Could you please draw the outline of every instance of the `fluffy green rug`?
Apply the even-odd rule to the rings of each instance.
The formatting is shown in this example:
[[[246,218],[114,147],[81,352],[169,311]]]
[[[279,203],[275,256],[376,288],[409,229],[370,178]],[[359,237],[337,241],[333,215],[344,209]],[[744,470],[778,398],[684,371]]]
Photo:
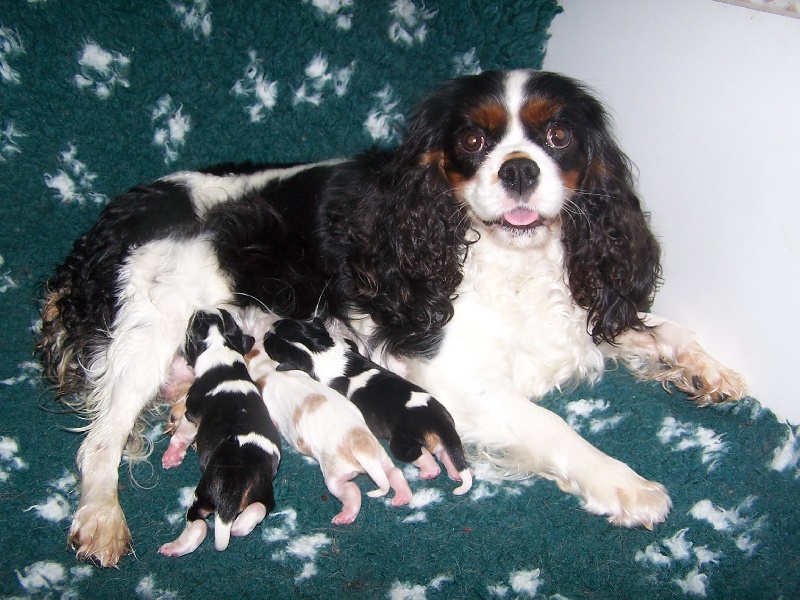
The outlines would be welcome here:
[[[0,597],[75,598],[672,598],[799,598],[800,498],[798,430],[781,423],[754,401],[699,411],[684,397],[613,371],[600,385],[548,398],[545,402],[599,447],[668,487],[676,504],[669,520],[654,531],[618,529],[580,510],[579,502],[545,481],[499,482],[479,466],[475,488],[465,497],[453,497],[449,480],[411,481],[416,496],[411,506],[398,509],[368,498],[355,525],[331,527],[337,503],[328,496],[317,467],[287,451],[276,482],[277,508],[248,538],[234,540],[224,554],[214,551],[210,539],[186,558],[169,559],[157,554],[158,546],[178,535],[199,469],[193,452],[179,470],[163,471],[159,465],[167,440],[157,424],[150,433],[155,446],[152,464],[136,464],[133,479],[122,473],[120,497],[133,533],[136,556],[125,557],[116,571],[77,562],[65,544],[70,515],[79,501],[74,456],[81,438],[67,429],[81,424],[52,400],[31,354],[37,327],[37,289],[112,195],[175,170],[225,161],[303,161],[350,154],[375,144],[394,145],[412,104],[446,78],[479,69],[540,66],[550,22],[559,11],[552,0],[524,0],[502,3],[486,0],[278,0],[259,2],[200,0],[17,1],[4,3],[0,21],[0,304],[4,338],[0,368]]]

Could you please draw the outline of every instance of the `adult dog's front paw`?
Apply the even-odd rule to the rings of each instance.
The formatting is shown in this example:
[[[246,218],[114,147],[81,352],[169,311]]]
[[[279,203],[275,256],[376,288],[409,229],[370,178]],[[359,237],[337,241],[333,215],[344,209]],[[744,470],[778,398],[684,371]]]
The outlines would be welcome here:
[[[122,556],[132,553],[131,536],[122,510],[117,502],[88,504],[80,507],[74,516],[69,535],[69,543],[79,559],[90,561],[102,567],[109,567],[116,566]]]
[[[732,400],[739,400],[747,394],[747,383],[741,375],[723,365],[704,352],[693,352],[689,351],[679,355],[676,367],[677,375],[675,382],[676,386],[690,395],[697,404],[702,406]]]
[[[588,488],[583,485],[584,508],[591,513],[606,516],[610,523],[625,527],[643,527],[652,530],[656,524],[664,522],[672,507],[672,503],[665,487],[658,483],[644,479],[623,463],[614,460],[612,464],[592,475]]]

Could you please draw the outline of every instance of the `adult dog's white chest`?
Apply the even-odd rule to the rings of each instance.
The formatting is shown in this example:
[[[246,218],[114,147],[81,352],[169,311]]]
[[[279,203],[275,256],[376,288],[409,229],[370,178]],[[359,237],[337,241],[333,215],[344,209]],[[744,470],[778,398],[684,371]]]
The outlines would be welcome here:
[[[530,398],[540,397],[552,389],[579,380],[598,378],[603,368],[603,357],[587,332],[586,311],[572,301],[563,266],[563,250],[556,224],[542,246],[522,248],[513,247],[486,232],[470,249],[464,268],[464,278],[457,291],[454,319],[446,326],[440,351],[432,360],[412,365],[409,374],[435,395],[459,393],[461,386],[489,385],[501,380],[512,383],[516,391]],[[446,383],[441,380],[444,372],[451,381]],[[440,398],[447,404],[448,398]]]

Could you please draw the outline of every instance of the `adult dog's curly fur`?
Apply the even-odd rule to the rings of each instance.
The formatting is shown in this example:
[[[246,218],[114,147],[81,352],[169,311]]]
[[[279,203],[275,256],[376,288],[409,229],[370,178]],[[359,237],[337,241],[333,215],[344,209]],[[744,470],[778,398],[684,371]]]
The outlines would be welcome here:
[[[263,308],[262,322],[278,317],[307,318],[318,315],[343,324],[369,348],[437,397],[449,409],[464,440],[518,474],[539,473],[583,499],[585,508],[623,526],[651,526],[665,519],[671,504],[664,488],[593,448],[554,414],[529,401],[557,387],[600,377],[605,358],[622,359],[643,377],[671,383],[705,403],[743,395],[744,381],[705,353],[689,331],[645,312],[659,279],[659,250],[633,186],[630,165],[611,135],[602,105],[578,82],[549,72],[491,72],[452,81],[421,103],[398,150],[372,152],[352,160],[282,167],[225,165],[201,172],[180,172],[114,199],[49,282],[40,348],[46,374],[91,418],[79,455],[83,495],[69,535],[79,554],[111,566],[130,548],[130,536],[116,494],[118,462],[140,413],[170,382],[170,364],[182,345],[187,324],[195,310]]]

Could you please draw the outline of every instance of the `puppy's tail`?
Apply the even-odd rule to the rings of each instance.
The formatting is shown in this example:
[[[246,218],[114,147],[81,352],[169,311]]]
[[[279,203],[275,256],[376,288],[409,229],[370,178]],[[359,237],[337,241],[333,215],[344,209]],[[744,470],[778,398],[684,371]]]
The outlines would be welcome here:
[[[371,454],[357,456],[357,459],[368,476],[377,484],[378,488],[374,490],[367,492],[368,496],[374,498],[385,496],[389,491],[391,487],[388,477],[384,469],[380,456],[370,453]]]
[[[382,455],[386,454],[376,437],[365,427],[355,427],[347,433],[347,438],[352,457],[366,474],[378,485],[378,489],[367,493],[371,498],[385,496],[391,488],[387,475],[382,465]]]
[[[217,512],[215,515],[215,525],[214,529],[215,537],[214,546],[217,551],[224,551],[228,547],[231,535],[231,530],[233,522],[224,522]]]
[[[453,490],[454,495],[464,495],[472,488],[473,475],[466,458],[463,444],[451,416],[444,406],[435,401],[441,408],[441,418],[438,429],[441,446],[436,455],[445,467],[450,478],[457,481],[461,481],[461,485]]]
[[[412,493],[404,474],[392,461],[382,446],[378,445],[379,453],[377,457],[370,457],[360,463],[371,478],[378,484],[379,488],[366,494],[373,498],[385,496],[390,488],[394,491],[391,503],[394,507],[406,505],[411,501]]]
[[[453,494],[458,495],[462,495],[467,493],[471,488],[473,479],[472,475],[472,471],[469,467],[458,472],[462,484],[453,490]]]

